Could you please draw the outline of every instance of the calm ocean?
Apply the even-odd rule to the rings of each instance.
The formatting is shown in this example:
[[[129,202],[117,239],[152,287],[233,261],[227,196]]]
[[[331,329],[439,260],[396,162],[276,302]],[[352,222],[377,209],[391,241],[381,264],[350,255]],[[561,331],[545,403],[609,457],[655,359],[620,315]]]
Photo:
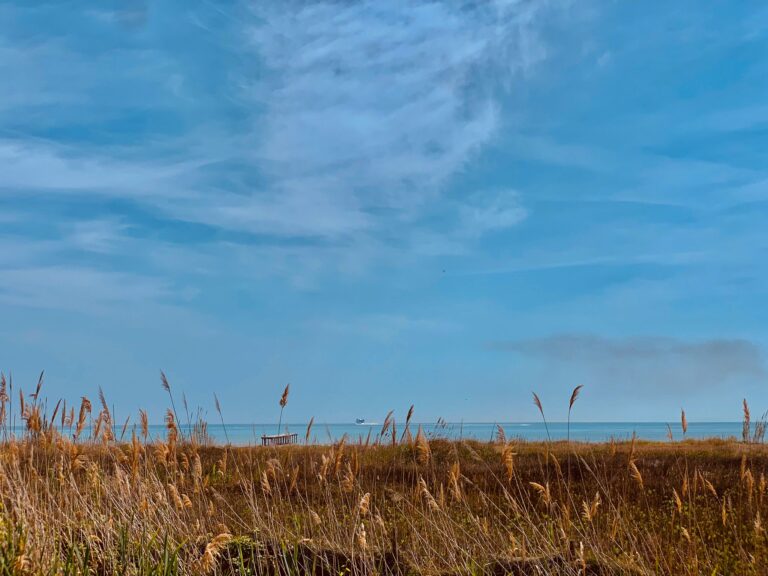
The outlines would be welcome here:
[[[630,439],[635,432],[639,439],[665,441],[668,433],[667,424],[660,422],[612,422],[608,423],[571,423],[570,436],[572,440],[594,442]],[[260,444],[261,434],[276,434],[277,424],[235,424],[226,426],[209,424],[207,433],[215,442],[241,445]],[[339,440],[346,435],[349,442],[364,441],[370,432],[372,441],[381,432],[381,424],[325,424],[315,423],[311,429],[310,443],[331,443]],[[423,430],[430,437],[436,438],[490,440],[496,435],[497,423],[454,423],[438,424],[421,423]],[[686,438],[715,438],[742,437],[742,422],[689,422]],[[532,423],[499,423],[509,440],[547,440],[547,432],[542,422]],[[550,437],[554,440],[565,439],[567,435],[566,423],[553,422],[548,424]],[[301,442],[305,440],[306,424],[283,424],[282,431],[296,432]],[[163,438],[165,434],[164,426],[150,426],[150,435],[154,438]],[[679,423],[670,423],[674,440],[682,440],[682,432]],[[418,424],[412,422],[411,431],[415,434]],[[398,426],[398,435],[402,434],[402,427]],[[130,438],[130,428],[125,436]]]

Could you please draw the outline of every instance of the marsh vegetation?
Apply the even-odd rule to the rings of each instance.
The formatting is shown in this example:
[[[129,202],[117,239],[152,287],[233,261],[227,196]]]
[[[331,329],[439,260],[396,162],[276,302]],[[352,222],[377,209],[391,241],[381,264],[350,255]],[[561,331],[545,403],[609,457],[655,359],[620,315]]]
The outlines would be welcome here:
[[[3,379],[0,395],[0,574],[123,574],[127,575],[238,574],[451,574],[581,575],[586,574],[768,574],[768,452],[762,442],[763,426],[750,422],[747,404],[742,439],[650,443],[637,440],[592,444],[562,441],[530,443],[506,439],[501,432],[492,442],[456,441],[427,437],[410,419],[397,424],[391,414],[367,440],[264,448],[215,445],[208,442],[203,421],[181,430],[173,403],[166,415],[166,437],[152,441],[145,412],[137,415],[136,422],[116,425],[102,393],[94,404],[84,397],[77,406],[50,405],[41,397],[40,384],[32,395],[13,390]],[[25,431],[15,435],[9,422],[18,417]]]

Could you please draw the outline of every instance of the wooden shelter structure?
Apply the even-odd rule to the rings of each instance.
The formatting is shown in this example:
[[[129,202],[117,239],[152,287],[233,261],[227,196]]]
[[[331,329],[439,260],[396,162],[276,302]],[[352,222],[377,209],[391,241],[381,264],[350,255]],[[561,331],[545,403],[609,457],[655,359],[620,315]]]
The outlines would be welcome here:
[[[297,443],[298,433],[283,433],[285,434],[265,435],[267,434],[261,436],[262,446],[269,446],[292,445]]]

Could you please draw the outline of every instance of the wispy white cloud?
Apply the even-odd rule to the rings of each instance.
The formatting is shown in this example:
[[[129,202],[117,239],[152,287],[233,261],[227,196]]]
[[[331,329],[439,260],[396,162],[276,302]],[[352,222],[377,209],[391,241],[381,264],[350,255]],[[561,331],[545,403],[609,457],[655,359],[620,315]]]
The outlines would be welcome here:
[[[132,161],[98,153],[80,151],[76,146],[61,145],[40,139],[14,140],[0,140],[0,171],[3,175],[0,181],[0,189],[7,195],[19,195],[29,191],[46,191],[68,194],[126,197],[151,203],[155,203],[168,198],[187,198],[189,193],[181,184],[184,178],[191,170],[204,164],[202,159],[181,162],[150,160]]]
[[[106,254],[114,252],[125,239],[124,233],[129,227],[123,222],[117,219],[105,219],[75,221],[65,225],[65,240],[71,243],[75,248],[90,252]]]
[[[325,196],[327,205],[351,206],[363,211],[389,209],[406,218],[426,202],[484,146],[492,140],[499,126],[498,90],[543,57],[544,51],[538,40],[535,22],[541,3],[491,3],[476,5],[446,2],[431,2],[417,6],[400,1],[351,3],[322,2],[298,6],[293,3],[260,5],[257,11],[263,23],[251,30],[253,45],[269,72],[248,91],[265,110],[265,118],[258,123],[257,163],[275,183],[277,193],[286,198],[315,194]]]
[[[490,232],[502,230],[515,226],[524,220],[528,214],[527,210],[521,205],[518,194],[514,191],[507,190],[480,193],[475,195],[476,200],[474,204],[468,202],[461,205],[459,209],[460,213],[461,226],[465,233],[471,236],[477,236]]]
[[[545,338],[496,343],[495,348],[516,353],[552,364],[553,369],[564,374],[572,371],[573,377],[583,378],[592,385],[607,389],[620,389],[625,392],[633,388],[640,392],[646,393],[651,390],[673,393],[682,390],[704,391],[731,383],[753,382],[764,379],[767,373],[764,356],[760,347],[750,340],[735,339],[688,340],[653,336],[618,338],[610,338],[587,334],[558,334]]]
[[[63,205],[70,196],[92,206],[118,199],[156,218],[202,224],[233,236],[247,232],[245,242],[227,239],[201,250],[153,241],[158,253],[173,253],[198,271],[250,269],[250,274],[272,273],[289,279],[295,286],[312,286],[313,277],[340,272],[353,275],[381,259],[401,260],[403,249],[414,257],[462,253],[482,234],[516,225],[527,215],[514,193],[496,190],[476,192],[450,201],[453,230],[425,224],[432,210],[444,214],[444,207],[436,205],[448,183],[494,140],[501,125],[502,101],[547,54],[538,32],[549,2],[430,2],[417,6],[404,2],[342,2],[263,3],[253,7],[252,19],[240,21],[239,61],[222,89],[243,121],[235,131],[216,116],[180,133],[150,132],[131,141],[102,146],[90,139],[52,136],[37,119],[55,117],[58,126],[95,126],[134,114],[137,98],[152,113],[166,111],[176,103],[194,107],[194,85],[172,53],[134,39],[97,54],[67,35],[15,43],[0,35],[0,69],[15,88],[0,96],[0,115],[11,118],[22,110],[37,110],[21,128],[0,132],[0,196],[17,205],[48,195]],[[64,253],[99,257],[134,253],[144,229],[136,227],[129,243],[124,236],[133,216],[95,211],[87,217],[61,214],[57,237],[41,239],[27,231],[27,248],[36,252],[24,268],[14,268],[7,278],[27,287],[46,270],[62,280],[60,291],[74,285],[77,272],[98,291],[116,277],[81,265],[64,270],[53,265]],[[89,12],[87,27],[146,24],[145,4],[134,10]],[[159,273],[148,240],[142,244],[141,275]],[[137,282],[124,282],[146,297],[162,297],[138,276]],[[6,299],[28,303],[42,300],[22,297],[6,283]],[[251,244],[252,235],[276,237],[277,241],[263,245]],[[220,174],[235,164],[246,176]],[[43,70],[36,76],[24,70]]]
[[[53,265],[38,267],[5,268],[0,275],[0,302],[16,306],[28,306],[39,308],[86,311],[93,313],[103,313],[113,307],[128,304],[139,304],[148,305],[162,298],[173,296],[169,285],[163,280],[134,274],[115,272],[108,272],[80,266],[69,267]]]
[[[269,234],[332,237],[391,225],[391,219],[407,221],[439,194],[441,187],[494,138],[499,124],[499,94],[544,55],[536,35],[536,17],[541,3],[466,5],[437,2],[416,8],[402,3],[361,2],[357,4],[319,3],[302,6],[274,4],[259,9],[260,25],[251,27],[242,55],[262,71],[233,97],[252,112],[252,126],[242,134],[225,137],[190,133],[173,156],[152,154],[156,141],[138,158],[126,148],[101,150],[89,145],[81,147],[12,134],[0,143],[0,168],[4,175],[2,186],[16,193],[27,189],[124,196],[160,209],[169,217],[201,222],[222,228]],[[267,180],[254,187],[212,185],[200,171],[205,165],[237,159]],[[23,93],[48,94],[47,105],[63,90],[81,104],[87,103],[98,74],[71,74],[60,82],[21,89]],[[5,60],[15,63],[38,56],[47,45],[15,50]],[[80,70],[87,62],[83,56],[64,51],[70,69]],[[3,102],[12,111],[23,99]]]

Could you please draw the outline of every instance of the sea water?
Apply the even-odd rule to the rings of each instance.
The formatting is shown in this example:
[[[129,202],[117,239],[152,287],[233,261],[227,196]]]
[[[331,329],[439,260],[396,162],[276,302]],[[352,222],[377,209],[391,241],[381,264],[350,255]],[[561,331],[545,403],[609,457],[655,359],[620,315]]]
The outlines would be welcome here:
[[[670,430],[675,441],[685,438],[742,438],[742,422],[690,422],[684,437],[679,423],[649,422],[571,422],[570,427],[570,439],[575,441],[598,442],[629,440],[635,434],[640,440],[667,441]],[[496,438],[500,426],[508,440],[540,441],[545,440],[565,440],[569,433],[567,424],[563,422],[550,422],[512,423],[441,422],[437,423],[411,423],[410,430],[414,436],[419,424],[428,438],[465,439],[488,441]],[[339,441],[345,436],[348,442],[365,442],[368,436],[372,442],[381,434],[381,423],[362,424],[346,423],[314,423],[310,432],[309,443],[327,444]],[[277,424],[208,424],[207,434],[213,442],[240,445],[252,445],[261,444],[261,436],[278,433]],[[307,423],[282,424],[280,433],[297,433],[300,444],[305,442]],[[150,426],[150,437],[157,439],[164,438],[166,431],[163,426]],[[397,425],[398,440],[403,431],[402,425]],[[124,439],[129,439],[131,433],[129,428]],[[116,430],[116,436],[120,436],[122,430]]]

